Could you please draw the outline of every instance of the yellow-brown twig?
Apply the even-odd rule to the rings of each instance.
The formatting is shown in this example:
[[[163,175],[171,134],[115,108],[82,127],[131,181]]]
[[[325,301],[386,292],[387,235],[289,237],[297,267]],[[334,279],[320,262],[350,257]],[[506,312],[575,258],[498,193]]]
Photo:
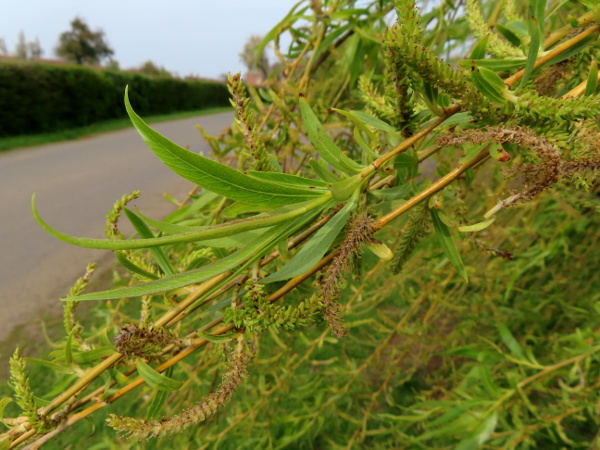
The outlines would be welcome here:
[[[534,65],[534,69],[539,67],[553,58],[561,54],[583,40],[596,32],[600,31],[600,25],[594,25],[584,31],[571,39],[563,43],[558,45],[541,57],[537,59]],[[525,70],[523,69],[503,81],[507,86],[511,87],[524,76]]]

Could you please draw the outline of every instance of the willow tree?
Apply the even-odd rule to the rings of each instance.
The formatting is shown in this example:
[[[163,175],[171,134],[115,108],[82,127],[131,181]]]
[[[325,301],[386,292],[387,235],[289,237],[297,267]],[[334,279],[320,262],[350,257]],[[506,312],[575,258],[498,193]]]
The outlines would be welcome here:
[[[2,438],[9,449],[32,439],[40,445],[93,413],[97,418],[113,405],[106,424],[133,439],[170,436],[172,445],[218,445],[253,448],[335,446],[414,448],[508,448],[588,446],[598,442],[598,398],[599,360],[597,283],[591,275],[597,263],[595,177],[600,166],[597,83],[599,9],[595,2],[454,2],[426,3],[420,10],[409,0],[363,2],[326,0],[299,3],[265,36],[256,53],[272,42],[281,64],[262,90],[244,86],[239,74],[228,77],[236,122],[218,138],[200,130],[213,151],[210,158],[183,149],[152,129],[136,114],[125,93],[125,107],[135,127],[152,152],[174,171],[198,186],[171,216],[159,221],[126,206],[140,193],[124,195],[106,219],[107,240],[68,236],[45,222],[32,205],[37,222],[54,237],[78,246],[113,250],[130,275],[117,289],[84,293],[92,267],[64,300],[66,337],[45,364],[56,371],[58,389],[46,395],[29,382],[24,362],[16,352],[11,361],[12,381],[22,416],[5,422],[14,427]],[[84,329],[74,314],[78,303],[94,301],[102,323]],[[125,238],[116,224],[122,213],[132,222],[140,238]],[[289,34],[290,48],[280,48],[280,37]]]

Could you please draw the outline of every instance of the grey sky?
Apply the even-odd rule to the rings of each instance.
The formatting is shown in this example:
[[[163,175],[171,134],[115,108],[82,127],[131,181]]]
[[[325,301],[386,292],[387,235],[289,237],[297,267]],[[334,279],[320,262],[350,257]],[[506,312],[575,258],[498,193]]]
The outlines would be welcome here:
[[[38,37],[46,58],[54,58],[54,48],[57,44],[60,33],[69,29],[69,21],[77,16],[85,19],[92,30],[102,28],[109,44],[115,51],[114,57],[119,63],[121,68],[132,68],[150,60],[181,76],[192,74],[204,77],[217,78],[221,73],[243,71],[244,67],[237,56],[249,35],[256,34],[264,35],[283,18],[296,2],[292,0],[104,0],[26,0],[14,1],[2,0],[5,6],[0,17],[0,37],[5,40],[9,52],[13,53],[17,40],[18,33],[22,30],[29,42]]]

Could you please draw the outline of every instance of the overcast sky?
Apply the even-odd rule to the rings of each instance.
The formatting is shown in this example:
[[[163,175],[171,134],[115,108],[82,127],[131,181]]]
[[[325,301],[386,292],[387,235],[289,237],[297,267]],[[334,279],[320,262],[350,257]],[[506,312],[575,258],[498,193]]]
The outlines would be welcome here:
[[[6,4],[0,17],[0,38],[3,38],[10,53],[14,52],[18,34],[22,29],[28,42],[38,37],[46,58],[54,58],[54,48],[57,44],[59,35],[70,28],[69,22],[76,16],[83,18],[93,30],[102,29],[109,44],[115,52],[113,58],[119,62],[121,68],[133,68],[149,60],[181,76],[193,74],[201,77],[217,78],[222,73],[243,71],[244,67],[238,56],[247,38],[253,34],[264,35],[284,17],[294,4],[295,0],[82,0],[26,0],[12,1]]]

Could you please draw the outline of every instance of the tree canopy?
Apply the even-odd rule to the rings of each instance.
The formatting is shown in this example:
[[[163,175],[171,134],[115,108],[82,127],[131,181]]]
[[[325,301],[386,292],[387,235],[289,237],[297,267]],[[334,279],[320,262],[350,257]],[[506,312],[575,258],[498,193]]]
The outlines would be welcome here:
[[[92,31],[83,19],[76,17],[70,22],[71,30],[62,33],[59,38],[59,44],[55,51],[57,55],[69,61],[79,64],[99,64],[102,59],[112,56],[115,53],[105,40],[104,32],[101,30]]]

